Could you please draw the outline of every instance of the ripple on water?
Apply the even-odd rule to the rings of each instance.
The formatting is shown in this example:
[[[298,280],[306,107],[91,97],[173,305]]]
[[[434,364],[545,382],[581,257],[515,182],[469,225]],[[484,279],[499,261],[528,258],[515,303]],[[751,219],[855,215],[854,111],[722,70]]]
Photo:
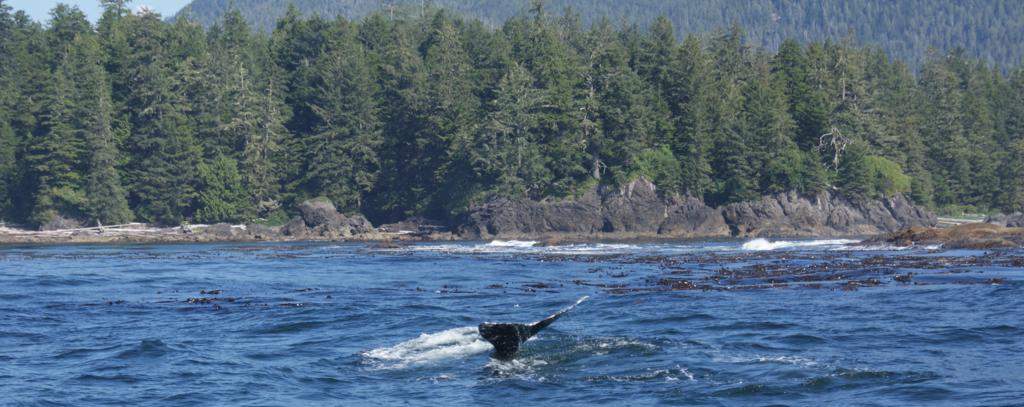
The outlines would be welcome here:
[[[146,339],[139,342],[139,344],[133,346],[126,350],[119,353],[116,357],[120,359],[155,358],[159,358],[173,351],[173,350],[162,341],[158,339]]]
[[[253,330],[253,333],[258,334],[265,334],[269,335],[276,334],[286,334],[297,333],[317,329],[327,324],[323,321],[301,321],[299,322],[292,322],[274,325]]]
[[[588,376],[584,378],[585,381],[596,382],[639,382],[662,381],[669,382],[683,380],[687,380],[692,381],[696,380],[694,374],[684,367],[677,365],[676,367],[667,369],[647,369],[643,372],[633,374]]]

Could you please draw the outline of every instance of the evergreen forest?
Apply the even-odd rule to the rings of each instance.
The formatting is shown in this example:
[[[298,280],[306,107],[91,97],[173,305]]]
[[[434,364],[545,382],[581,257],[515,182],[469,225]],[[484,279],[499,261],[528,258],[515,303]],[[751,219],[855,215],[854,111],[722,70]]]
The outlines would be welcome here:
[[[878,46],[916,70],[931,48],[945,50],[961,47],[971,56],[1001,66],[1011,66],[1019,63],[1024,55],[1024,3],[1019,0],[545,0],[547,12],[558,13],[570,8],[579,16],[585,28],[606,18],[617,26],[638,25],[646,29],[662,15],[671,21],[679,38],[692,34],[704,34],[735,23],[743,26],[747,43],[775,51],[788,37],[802,43],[849,37],[853,44]],[[268,32],[273,30],[278,20],[292,4],[304,15],[341,16],[355,21],[377,11],[400,13],[431,5],[447,9],[466,17],[479,19],[491,27],[500,27],[510,18],[527,10],[534,0],[193,0],[175,15],[193,19],[206,27],[214,25],[231,9],[238,9],[255,28]]]
[[[552,13],[539,2],[497,26],[437,8],[372,13],[356,21],[310,16],[290,7],[268,33],[250,26],[237,8],[208,28],[186,17],[169,22],[152,12],[130,10],[129,0],[102,0],[105,12],[95,25],[76,7],[57,5],[44,25],[0,1],[0,219],[36,227],[62,219],[108,224],[138,221],[165,225],[224,222],[283,222],[298,202],[323,195],[345,212],[366,214],[375,224],[416,216],[455,221],[473,205],[498,197],[541,199],[575,196],[599,185],[622,185],[643,176],[652,181],[664,197],[690,195],[716,206],[789,190],[807,194],[830,190],[858,200],[902,194],[937,211],[1020,211],[1024,202],[1024,69],[969,56],[963,48],[932,50],[915,70],[878,47],[853,45],[847,37],[816,42],[782,40],[775,51],[752,43],[739,23],[702,35],[679,36],[670,19],[659,16],[644,30],[599,18],[591,24],[572,11]]]

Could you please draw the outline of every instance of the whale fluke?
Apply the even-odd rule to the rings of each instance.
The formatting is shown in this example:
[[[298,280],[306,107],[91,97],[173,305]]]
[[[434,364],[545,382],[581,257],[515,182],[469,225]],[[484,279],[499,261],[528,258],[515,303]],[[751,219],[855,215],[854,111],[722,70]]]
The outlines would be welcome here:
[[[535,335],[581,303],[590,297],[584,296],[571,305],[541,320],[531,324],[509,323],[481,323],[478,327],[479,334],[495,347],[494,358],[501,360],[507,360],[512,359],[522,343]]]

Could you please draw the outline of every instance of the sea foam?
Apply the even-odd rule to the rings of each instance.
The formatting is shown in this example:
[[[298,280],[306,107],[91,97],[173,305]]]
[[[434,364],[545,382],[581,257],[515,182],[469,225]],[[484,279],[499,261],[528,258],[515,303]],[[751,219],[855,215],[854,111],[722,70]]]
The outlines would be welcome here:
[[[462,358],[486,352],[493,347],[478,335],[477,326],[455,328],[435,333],[425,333],[416,338],[388,347],[383,347],[367,351],[362,354],[379,367],[392,369],[418,365],[437,363],[447,360]]]
[[[758,238],[747,242],[740,247],[744,250],[753,251],[767,251],[783,249],[822,246],[840,246],[859,242],[857,240],[841,239],[814,240],[800,241],[772,241],[762,238]]]

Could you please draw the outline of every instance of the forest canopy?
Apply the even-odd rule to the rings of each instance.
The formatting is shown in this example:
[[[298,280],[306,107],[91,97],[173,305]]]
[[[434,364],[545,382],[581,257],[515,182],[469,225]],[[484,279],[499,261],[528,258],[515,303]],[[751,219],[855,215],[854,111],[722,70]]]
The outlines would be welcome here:
[[[1013,0],[736,0],[546,0],[545,7],[548,12],[557,14],[568,8],[578,15],[585,28],[606,18],[617,26],[636,25],[646,30],[662,15],[672,22],[675,33],[680,39],[689,34],[705,34],[735,24],[743,26],[747,43],[774,51],[788,38],[804,43],[849,37],[855,45],[873,45],[917,69],[925,59],[930,49],[947,50],[962,47],[972,57],[1003,67],[1019,64],[1024,56],[1024,2]],[[329,19],[339,16],[356,21],[374,12],[417,13],[425,3],[447,9],[471,19],[479,19],[488,27],[501,27],[508,19],[528,10],[533,0],[194,0],[177,14],[194,20],[207,27],[219,22],[230,9],[235,8],[255,27],[266,32],[272,31],[291,3],[305,16],[317,14]]]
[[[659,17],[644,31],[599,19],[589,26],[578,13],[550,13],[539,3],[496,28],[442,9],[425,9],[417,13],[375,12],[358,21],[305,16],[291,7],[269,33],[253,29],[237,9],[207,28],[185,17],[167,23],[157,14],[130,11],[126,0],[104,0],[105,12],[95,26],[76,7],[57,6],[45,26],[0,2],[0,218],[39,226],[62,219],[108,224],[135,220],[163,224],[282,220],[300,200],[324,196],[344,211],[364,213],[377,223],[415,216],[455,220],[473,204],[499,197],[540,199],[573,195],[599,184],[619,185],[643,176],[655,182],[661,195],[695,196],[715,206],[788,190],[808,194],[830,189],[854,198],[879,198],[903,192],[919,204],[935,208],[970,207],[980,210],[1021,211],[1024,195],[1024,69],[1004,68],[968,56],[961,48],[929,53],[916,72],[878,47],[856,47],[847,39],[818,42],[782,41],[776,51],[751,44],[743,26],[735,25],[706,35],[681,37],[669,18]]]

